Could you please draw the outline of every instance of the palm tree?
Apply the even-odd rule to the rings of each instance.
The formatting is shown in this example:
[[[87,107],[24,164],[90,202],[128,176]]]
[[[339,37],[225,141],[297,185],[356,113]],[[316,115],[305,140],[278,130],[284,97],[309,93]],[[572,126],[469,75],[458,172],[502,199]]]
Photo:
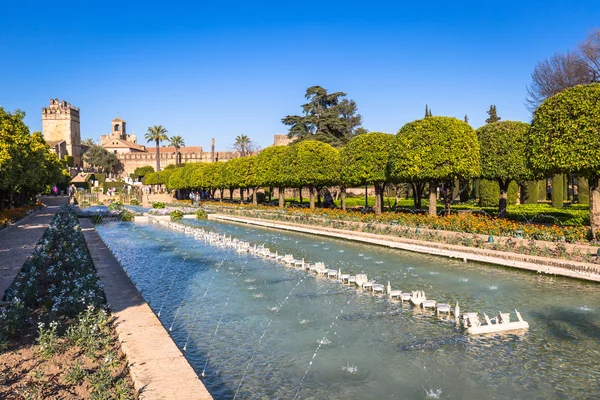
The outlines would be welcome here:
[[[241,156],[244,157],[246,154],[249,146],[251,142],[251,139],[247,136],[243,134],[242,135],[238,135],[235,140],[234,147],[235,149],[239,151]]]
[[[169,146],[175,147],[176,151],[176,164],[178,165],[180,162],[180,147],[183,146],[185,147],[185,143],[183,138],[182,137],[177,135],[178,136],[173,136],[168,139],[169,141]]]
[[[148,127],[147,132],[145,135],[145,139],[149,142],[155,141],[156,145],[156,171],[159,172],[160,170],[160,142],[163,141],[168,140],[166,133],[169,131],[161,125],[155,125],[151,127]]]

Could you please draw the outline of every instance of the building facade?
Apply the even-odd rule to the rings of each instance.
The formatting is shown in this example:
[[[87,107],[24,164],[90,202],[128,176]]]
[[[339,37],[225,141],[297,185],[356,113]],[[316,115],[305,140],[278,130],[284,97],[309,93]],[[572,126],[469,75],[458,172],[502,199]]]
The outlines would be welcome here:
[[[48,107],[42,107],[42,132],[46,141],[55,152],[62,158],[66,155],[73,157],[75,167],[82,167],[82,156],[80,126],[80,109],[63,100],[55,99],[50,99],[50,103]]]

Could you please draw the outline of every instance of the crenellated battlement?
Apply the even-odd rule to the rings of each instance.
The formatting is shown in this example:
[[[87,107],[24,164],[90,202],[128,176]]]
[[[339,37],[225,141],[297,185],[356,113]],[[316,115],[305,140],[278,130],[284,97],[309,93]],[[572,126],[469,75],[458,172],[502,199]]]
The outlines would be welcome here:
[[[72,105],[66,101],[57,99],[50,99],[50,106],[42,108],[42,119],[74,119],[78,121],[80,117],[80,109]]]

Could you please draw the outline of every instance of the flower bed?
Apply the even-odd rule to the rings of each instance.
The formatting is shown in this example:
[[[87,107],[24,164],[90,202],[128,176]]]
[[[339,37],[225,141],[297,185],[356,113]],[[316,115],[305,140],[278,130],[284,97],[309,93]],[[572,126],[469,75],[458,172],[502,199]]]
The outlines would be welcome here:
[[[74,206],[63,206],[56,215],[39,243],[4,297],[8,302],[5,308],[0,308],[0,352],[5,352],[0,378],[6,376],[9,383],[0,385],[0,397],[13,393],[19,393],[25,398],[57,398],[74,397],[111,398],[133,398],[132,386],[126,377],[126,363],[119,347],[106,310],[103,290],[80,228]]]
[[[247,216],[257,215],[257,211],[262,215],[271,214],[275,217],[298,222],[316,217],[329,221],[345,221],[394,225],[416,228],[424,228],[457,232],[498,236],[513,236],[517,233],[525,238],[548,241],[587,242],[589,228],[581,226],[566,226],[537,224],[512,221],[505,219],[466,213],[453,214],[447,217],[432,217],[428,215],[420,214],[387,212],[380,215],[355,211],[344,211],[340,209],[319,209],[313,210],[301,208],[289,208],[283,209],[263,206],[231,205],[217,205],[213,204],[206,205],[207,209],[217,209],[221,212],[229,210],[246,213]]]
[[[42,207],[42,203],[37,203],[32,205],[27,205],[20,207],[12,209],[6,209],[0,212],[0,229],[1,229],[21,219],[30,214],[41,207]]]

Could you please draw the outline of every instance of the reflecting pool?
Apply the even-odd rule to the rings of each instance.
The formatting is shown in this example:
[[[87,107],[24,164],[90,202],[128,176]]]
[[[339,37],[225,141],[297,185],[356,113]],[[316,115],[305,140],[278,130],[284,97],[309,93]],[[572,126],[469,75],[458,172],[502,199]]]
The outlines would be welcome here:
[[[171,229],[152,223],[106,223],[96,227],[161,321],[216,399],[427,399],[585,399],[600,398],[600,286],[591,283],[406,252],[339,240],[211,221],[183,220],[183,223],[226,234],[283,253],[290,253],[309,262],[321,261],[346,273],[366,272],[371,279],[404,291],[423,290],[430,299],[460,304],[462,312],[474,311],[494,316],[500,311],[513,313],[516,307],[531,326],[527,333],[468,338],[454,322],[371,293],[362,293],[343,284],[248,254],[240,254],[232,249],[215,247]]]

